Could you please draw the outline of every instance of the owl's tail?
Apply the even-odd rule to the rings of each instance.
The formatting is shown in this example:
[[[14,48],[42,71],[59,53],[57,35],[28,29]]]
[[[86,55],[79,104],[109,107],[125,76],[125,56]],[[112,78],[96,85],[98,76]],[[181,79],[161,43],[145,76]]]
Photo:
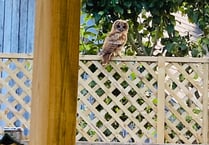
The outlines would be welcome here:
[[[103,66],[108,64],[112,57],[113,57],[113,53],[106,53],[102,52],[101,54],[102,58],[102,62],[101,63]]]

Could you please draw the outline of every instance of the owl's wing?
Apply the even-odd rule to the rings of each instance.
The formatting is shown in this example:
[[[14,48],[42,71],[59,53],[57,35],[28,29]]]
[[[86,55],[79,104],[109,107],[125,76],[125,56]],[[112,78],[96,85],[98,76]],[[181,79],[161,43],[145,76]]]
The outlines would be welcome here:
[[[103,58],[102,59],[102,65],[105,65],[110,61],[114,54],[113,54],[117,48],[121,46],[121,44],[117,43],[115,42],[117,41],[115,41],[109,37],[106,37],[105,41],[103,45],[103,48],[100,54],[100,56],[101,54]]]
[[[114,35],[110,35],[107,37],[106,37],[103,47],[103,53],[111,53],[113,52],[118,48],[124,45],[125,41],[124,43],[124,39],[121,39],[121,34],[119,34],[115,33]]]
[[[101,54],[103,58],[102,60],[102,64],[104,65],[108,63],[114,55],[114,52],[124,45],[126,40],[126,36],[121,33],[112,33],[110,34],[106,37],[106,38],[104,42],[103,47]]]

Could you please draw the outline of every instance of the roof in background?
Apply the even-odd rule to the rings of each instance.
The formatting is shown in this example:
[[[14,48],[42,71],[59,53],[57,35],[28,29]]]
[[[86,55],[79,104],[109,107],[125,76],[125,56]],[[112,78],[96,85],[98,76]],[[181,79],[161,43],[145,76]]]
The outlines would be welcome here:
[[[183,36],[188,34],[188,32],[191,36],[191,40],[194,41],[199,37],[200,37],[203,32],[202,32],[196,24],[190,23],[187,16],[185,15],[180,14],[182,13],[176,13],[172,15],[176,16],[175,17],[177,22],[176,25],[175,29],[179,31],[180,35],[182,35]]]
[[[191,23],[186,15],[182,15],[181,13],[174,13],[173,15],[175,16],[176,22],[175,30],[177,30],[181,36],[184,36],[188,34],[189,32],[190,36],[190,40],[192,41],[195,41],[201,36],[203,32],[201,30],[198,26],[198,25]],[[163,46],[159,41],[156,47],[155,46],[155,51],[152,53],[155,55],[160,54],[158,53],[162,53],[163,50],[162,49]]]

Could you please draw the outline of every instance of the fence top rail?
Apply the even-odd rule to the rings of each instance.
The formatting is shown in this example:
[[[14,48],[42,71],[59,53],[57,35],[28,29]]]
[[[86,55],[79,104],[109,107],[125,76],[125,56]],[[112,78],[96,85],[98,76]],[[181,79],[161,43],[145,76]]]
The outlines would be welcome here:
[[[76,145],[147,145],[146,143],[126,143],[112,142],[87,142],[80,141],[76,142]],[[176,143],[168,144],[170,143],[166,144],[167,143],[163,144],[160,144],[152,143],[148,145],[205,145],[206,144],[174,144]]]
[[[209,63],[209,57],[196,58],[192,57],[163,57],[166,63],[167,62],[179,62],[196,63]],[[120,57],[115,57],[111,60],[126,61],[134,61],[151,62],[157,62],[159,58],[160,57],[148,56],[124,56]],[[14,59],[22,58],[27,59],[33,59],[33,54],[17,53],[10,53],[6,54],[4,53],[0,53],[0,58],[3,59],[9,59],[7,58]],[[79,59],[82,60],[86,60],[97,61],[101,60],[101,56],[97,55],[80,55]]]
[[[18,53],[6,53],[8,54],[4,53],[0,53],[0,58],[3,59],[16,59],[20,58],[27,59],[33,59],[33,54]]]
[[[209,63],[209,57],[196,58],[192,57],[162,57],[164,58],[166,62],[179,62],[196,63]],[[157,62],[159,58],[160,57],[148,56],[123,56],[121,57],[116,57],[112,58],[112,60],[125,61],[134,61],[151,62]],[[96,61],[101,60],[101,56],[97,55],[80,55],[80,58],[78,59],[83,60]]]

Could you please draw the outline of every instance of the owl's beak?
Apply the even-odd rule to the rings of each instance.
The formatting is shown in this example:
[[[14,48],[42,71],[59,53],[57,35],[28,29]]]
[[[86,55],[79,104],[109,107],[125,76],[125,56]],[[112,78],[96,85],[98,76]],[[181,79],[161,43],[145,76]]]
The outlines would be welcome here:
[[[125,30],[123,28],[119,28],[119,31],[122,32]]]

